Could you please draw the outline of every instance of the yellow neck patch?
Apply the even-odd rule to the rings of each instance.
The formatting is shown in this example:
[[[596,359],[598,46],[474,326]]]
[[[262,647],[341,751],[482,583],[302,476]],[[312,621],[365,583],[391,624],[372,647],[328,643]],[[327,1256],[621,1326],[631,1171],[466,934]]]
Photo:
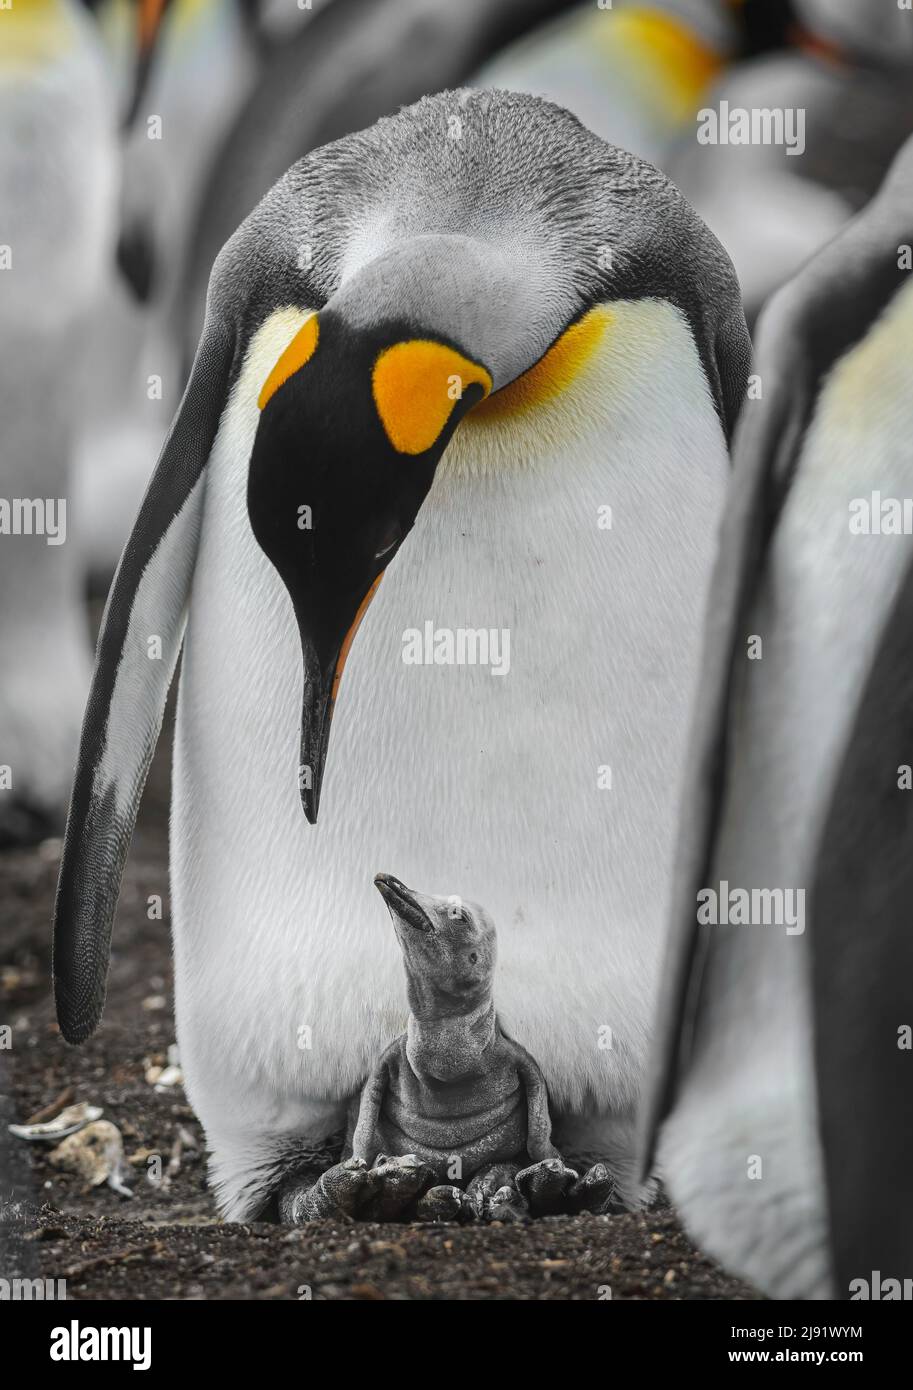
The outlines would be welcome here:
[[[622,44],[630,54],[633,62],[651,72],[656,80],[656,87],[670,111],[680,119],[688,118],[701,94],[723,65],[720,54],[701,40],[695,32],[682,22],[659,10],[634,7],[618,11],[600,31],[593,25],[594,37],[598,32],[600,44]],[[596,23],[605,16],[594,16]]]
[[[0,7],[0,69],[38,66],[50,63],[71,46],[75,33],[74,21],[61,0],[13,0],[9,9]]]
[[[559,395],[571,385],[597,349],[614,316],[606,306],[596,306],[562,334],[538,362],[525,373],[475,407],[471,415],[474,420],[495,421],[535,408]]]
[[[319,336],[318,319],[316,313],[305,321],[276,362],[261,390],[258,400],[258,406],[261,411],[280,387],[311,358],[317,347]]]
[[[375,405],[388,439],[398,452],[411,455],[420,455],[435,444],[466,387],[475,384],[482,385],[486,397],[491,390],[492,378],[486,369],[449,347],[429,340],[413,340],[396,344],[380,353],[375,363],[372,376],[372,388]]]

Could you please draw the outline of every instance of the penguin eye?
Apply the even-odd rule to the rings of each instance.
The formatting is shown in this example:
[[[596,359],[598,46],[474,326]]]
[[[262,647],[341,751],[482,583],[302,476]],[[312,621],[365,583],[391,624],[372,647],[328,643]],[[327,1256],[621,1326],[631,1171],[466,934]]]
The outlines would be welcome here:
[[[476,952],[470,952],[468,959],[470,963],[474,964],[478,961],[478,956]]]

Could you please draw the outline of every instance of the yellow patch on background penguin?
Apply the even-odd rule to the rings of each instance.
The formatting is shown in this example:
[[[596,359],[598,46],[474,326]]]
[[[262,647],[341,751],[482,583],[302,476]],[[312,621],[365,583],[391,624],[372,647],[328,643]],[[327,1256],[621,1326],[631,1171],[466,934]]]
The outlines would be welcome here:
[[[494,421],[536,407],[557,396],[570,386],[598,348],[614,316],[608,308],[600,305],[593,308],[564,332],[533,367],[474,408],[472,418],[477,420]]]
[[[78,30],[73,17],[60,0],[16,0],[12,7],[0,9],[0,68],[17,68],[27,69],[52,63],[71,48]]]
[[[375,405],[388,439],[398,452],[413,455],[421,454],[434,445],[445,426],[457,401],[466,387],[477,383],[483,387],[486,397],[491,390],[492,379],[488,371],[448,346],[429,340],[413,340],[399,343],[381,352],[375,363],[372,375],[372,388]]]
[[[666,13],[647,7],[633,7],[614,14],[611,26],[596,27],[601,16],[593,17],[592,36],[600,43],[623,44],[630,54],[632,61],[642,67],[644,78],[649,74],[655,83],[657,97],[680,119],[687,118],[706,87],[722,66],[722,56],[686,24]]]
[[[870,461],[873,453],[865,443],[867,434],[886,430],[888,421],[897,420],[899,402],[907,400],[909,375],[908,348],[913,336],[913,283],[906,283],[889,302],[861,340],[838,359],[822,392],[817,412],[819,426],[845,438],[857,438],[860,454]],[[897,422],[893,437],[903,438],[907,425]]]
[[[280,387],[314,355],[319,339],[319,327],[316,313],[307,318],[277,361],[271,371],[259,394],[258,405],[261,411]]]

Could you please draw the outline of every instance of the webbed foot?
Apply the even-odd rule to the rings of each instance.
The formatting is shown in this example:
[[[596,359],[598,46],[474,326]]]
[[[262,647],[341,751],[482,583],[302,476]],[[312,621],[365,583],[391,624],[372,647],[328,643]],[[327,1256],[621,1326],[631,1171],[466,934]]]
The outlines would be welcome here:
[[[431,1221],[452,1222],[471,1222],[478,1219],[479,1213],[477,1206],[468,1193],[452,1185],[438,1185],[429,1189],[420,1199],[416,1208],[416,1219],[427,1222]]]
[[[517,1163],[503,1162],[481,1170],[475,1174],[467,1186],[466,1194],[474,1204],[479,1219],[488,1219],[491,1200],[497,1191],[505,1186],[514,1188],[518,1167]]]
[[[527,1221],[530,1217],[529,1205],[513,1183],[508,1183],[495,1190],[487,1204],[486,1215],[488,1221],[506,1223]]]
[[[329,1168],[311,1185],[290,1186],[279,1195],[279,1215],[283,1224],[296,1225],[319,1219],[352,1219],[360,1214],[359,1208],[372,1191],[372,1173],[361,1159],[350,1158]]]
[[[573,1213],[583,1212],[600,1213],[610,1208],[616,1195],[616,1183],[605,1164],[597,1163],[591,1167],[572,1185],[568,1194],[568,1210]]]
[[[435,1184],[435,1175],[432,1169],[413,1154],[397,1157],[390,1157],[380,1154],[369,1172],[372,1190],[366,1202],[359,1210],[360,1219],[372,1221],[392,1221],[403,1218],[416,1199]]]
[[[542,1160],[518,1172],[516,1176],[516,1187],[529,1204],[531,1213],[537,1216],[557,1214],[566,1211],[569,1192],[578,1179],[578,1173],[566,1166],[560,1156]]]

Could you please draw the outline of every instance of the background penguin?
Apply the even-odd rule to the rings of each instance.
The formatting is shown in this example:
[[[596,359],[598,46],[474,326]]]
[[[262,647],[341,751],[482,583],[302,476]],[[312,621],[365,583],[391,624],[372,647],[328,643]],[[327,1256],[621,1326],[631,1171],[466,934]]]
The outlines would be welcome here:
[[[797,18],[807,21],[803,29],[797,23],[790,32],[791,45],[735,64],[721,73],[699,105],[718,111],[725,100],[730,110],[801,111],[803,143],[795,150],[781,144],[700,143],[693,127],[666,158],[662,166],[727,248],[739,276],[747,317],[752,324],[769,295],[796,272],[804,261],[821,249],[877,191],[894,156],[913,127],[913,86],[903,43],[888,57],[877,43],[869,53],[837,45],[815,6],[795,6]],[[885,18],[890,24],[899,13],[893,0],[865,0],[856,8],[866,12],[868,31],[879,34]],[[913,37],[913,13],[900,18]]]
[[[685,129],[692,134],[694,114],[711,82],[740,49],[743,36],[735,8],[721,0],[657,0],[646,4],[633,0],[622,0],[609,8],[580,4],[528,33],[493,57],[475,76],[474,85],[527,92],[547,98],[569,109],[596,134],[662,167]]]
[[[346,1102],[404,1021],[395,951],[378,960],[379,921],[369,866],[391,861],[428,884],[459,880],[502,921],[502,1013],[509,1034],[540,1054],[567,1154],[606,1158],[633,1200],[634,1109],[644,1065],[698,620],[728,467],[726,439],[744,391],[748,344],[734,275],[723,251],[659,172],[591,136],[566,112],[528,97],[467,91],[439,95],[312,155],[291,169],[227,245],[214,266],[207,322],[191,379],[112,589],[84,729],[58,894],[54,958],[59,1020],[68,1041],[84,1040],[100,1019],[118,884],[190,602],[175,733],[172,877],[178,1039],[189,1096],[207,1131],[219,1204],[234,1219],[257,1212],[281,1179],[343,1123]],[[427,625],[510,632],[510,668],[406,664],[404,639]]]
[[[12,785],[0,787],[0,846],[30,842],[62,829],[80,721],[91,670],[84,606],[82,514],[74,494],[72,466],[78,434],[86,419],[89,372],[85,349],[105,283],[114,275],[120,161],[117,96],[95,25],[74,0],[32,0],[0,11],[0,337],[0,417],[3,421],[2,494],[4,502],[52,500],[66,526],[52,545],[44,534],[0,534],[0,646],[6,655],[0,673],[0,758]],[[154,26],[145,37],[153,44]]]
[[[133,0],[104,0],[96,10],[114,74],[119,80],[121,109],[133,111],[133,122],[123,133],[123,166],[118,253],[121,262],[132,257],[134,282],[145,277],[144,298],[126,292],[121,276],[108,276],[95,319],[95,329],[83,348],[90,362],[86,392],[86,422],[77,439],[74,490],[92,582],[105,593],[146,487],[158,449],[180,399],[187,371],[173,334],[175,310],[197,194],[221,135],[247,94],[257,69],[236,4],[217,0],[173,0],[158,12],[161,19],[155,64],[139,65],[140,85],[136,73],[137,7]]]
[[[913,27],[908,0],[792,0],[798,18],[808,31],[817,35],[825,42],[845,53],[851,53],[858,59],[882,68],[909,67],[913,62]]]
[[[567,107],[598,134],[657,164],[668,174],[723,243],[735,263],[750,324],[770,294],[818,250],[874,195],[900,145],[913,126],[913,101],[909,80],[913,27],[892,0],[748,0],[747,4],[714,0],[619,0],[609,10],[583,4],[532,30],[492,58],[475,77],[472,84],[531,92]],[[774,145],[702,144],[696,139],[698,111],[727,101],[731,109],[802,109],[806,146],[799,156]]]
[[[0,244],[5,263],[0,275],[0,417],[2,421],[2,494],[4,499],[68,499],[70,450],[78,418],[82,382],[80,340],[114,251],[118,161],[115,99],[94,25],[70,0],[34,0],[0,11]],[[4,653],[0,682],[0,762],[11,770],[11,786],[0,790],[0,846],[41,838],[62,827],[81,716],[91,671],[78,552],[74,543],[71,511],[62,543],[49,544],[46,535],[0,535],[0,647]]]
[[[913,538],[905,534],[856,534],[851,522],[860,499],[912,495],[910,357],[913,346],[913,142],[908,142],[877,198],[767,307],[760,326],[755,368],[764,396],[746,403],[734,447],[734,479],[709,606],[700,701],[686,778],[671,942],[666,963],[647,1123],[649,1154],[658,1129],[660,1169],[692,1235],[731,1269],[774,1296],[851,1296],[853,1279],[913,1273],[913,1106],[908,1057],[913,950],[908,926],[913,821],[902,769],[911,761]],[[806,932],[787,935],[782,926],[698,926],[696,894],[725,882],[740,889],[803,889]]]

